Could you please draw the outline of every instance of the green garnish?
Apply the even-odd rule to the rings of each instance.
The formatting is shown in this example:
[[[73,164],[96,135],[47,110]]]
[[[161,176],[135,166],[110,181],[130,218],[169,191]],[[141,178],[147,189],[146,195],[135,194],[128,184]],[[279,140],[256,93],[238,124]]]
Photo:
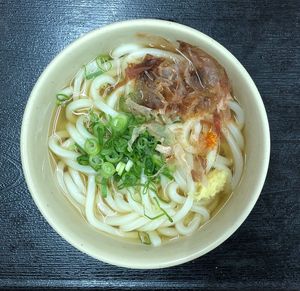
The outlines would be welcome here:
[[[88,129],[95,137],[86,140],[83,148],[76,144],[76,151],[82,154],[77,158],[77,162],[82,165],[90,165],[97,173],[96,178],[97,184],[102,188],[101,192],[106,193],[107,183],[107,179],[112,178],[112,183],[115,182],[118,189],[133,187],[141,187],[144,194],[148,191],[152,191],[157,194],[156,184],[159,183],[161,174],[166,176],[170,179],[173,179],[172,174],[172,169],[166,165],[165,157],[155,149],[159,141],[149,133],[146,127],[144,126],[145,118],[140,116],[135,116],[132,114],[119,114],[115,117],[106,119],[101,117],[96,113],[91,110],[89,113],[89,124]],[[141,178],[144,174],[146,182],[141,184]]]
[[[161,207],[157,197],[153,197],[153,198],[162,212],[167,216],[168,219],[172,224],[173,220],[169,214]]]
[[[141,243],[148,245],[151,245],[151,241],[148,233],[144,232],[138,232],[139,240],[140,238]]]
[[[102,72],[106,72],[110,70],[112,68],[111,57],[108,55],[100,55],[96,58],[96,62],[99,68]]]
[[[99,155],[92,155],[90,156],[89,157],[88,161],[90,165],[90,166],[96,170],[97,171],[99,170],[104,162],[103,158]]]
[[[126,151],[128,143],[128,140],[125,138],[120,138],[114,142],[114,147],[116,151],[120,153],[124,153]]]
[[[106,198],[107,196],[108,191],[107,188],[107,179],[105,178],[103,178],[101,182],[101,191],[102,197]]]
[[[91,155],[95,155],[99,153],[100,151],[100,145],[99,145],[97,140],[92,138],[86,140],[84,145],[84,149],[87,153],[87,154]]]
[[[104,138],[105,132],[106,131],[104,125],[101,123],[100,122],[96,123],[93,127],[93,134],[97,137],[99,145],[103,145]]]
[[[118,133],[116,134],[125,133],[123,132],[127,129],[128,123],[128,117],[124,114],[118,114],[116,117],[112,118],[111,122],[110,122],[113,132]]]
[[[111,152],[105,155],[105,159],[109,162],[112,163],[116,163],[120,161],[122,159],[123,155],[122,153],[118,153],[116,150],[112,149]]]
[[[86,155],[82,155],[78,157],[77,158],[77,162],[81,165],[89,165],[89,157]]]
[[[119,162],[116,167],[116,170],[119,176],[121,176],[123,172],[125,169],[126,164],[122,162]]]
[[[104,162],[101,167],[100,172],[101,175],[105,178],[109,178],[113,176],[116,171],[116,170],[113,164],[108,162]]]

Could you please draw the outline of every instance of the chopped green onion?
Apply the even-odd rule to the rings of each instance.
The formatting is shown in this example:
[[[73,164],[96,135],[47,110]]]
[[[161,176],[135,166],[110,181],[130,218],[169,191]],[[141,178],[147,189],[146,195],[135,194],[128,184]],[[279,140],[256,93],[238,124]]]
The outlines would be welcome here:
[[[86,166],[84,165],[89,165],[89,157],[86,155],[82,155],[78,157],[77,156],[77,160],[78,164],[82,165]]]
[[[107,179],[105,178],[103,178],[100,185],[101,185],[101,193],[102,197],[106,198],[107,196],[108,191],[107,188]]]
[[[56,101],[57,105],[60,105],[65,102],[69,100],[70,98],[69,96],[62,94],[57,94],[56,97]]]
[[[105,126],[101,123],[99,122],[94,125],[93,130],[94,135],[98,138],[99,145],[103,145],[104,141],[105,130]]]
[[[102,72],[106,72],[110,70],[112,68],[111,57],[108,55],[100,55],[96,58],[96,62],[99,68]]]
[[[113,132],[120,133],[122,133],[127,129],[128,125],[128,116],[124,114],[118,114],[118,115],[112,118],[111,122],[111,126],[113,130]]]
[[[91,109],[90,108],[88,118],[89,120],[93,125],[97,123],[98,121],[99,123],[99,114],[97,114]]]
[[[100,174],[105,178],[109,178],[114,175],[114,174],[116,170],[113,164],[108,162],[104,162],[101,167]]]
[[[145,137],[142,137],[142,136],[138,138],[137,142],[137,146],[136,146],[138,150],[143,150],[147,147],[148,141],[149,140]]]
[[[149,219],[152,220],[158,219],[159,218],[163,216],[164,215],[165,215],[163,212],[159,214],[156,216],[152,217],[148,215],[145,213],[145,208],[144,210],[144,216]]]
[[[151,159],[152,161],[155,165],[160,167],[164,164],[161,156],[157,154],[155,154],[151,156]]]
[[[96,155],[91,155],[89,158],[89,162],[90,166],[96,170],[96,171],[100,169],[104,161],[103,160],[101,157],[102,156]]]
[[[171,173],[170,169],[166,167],[165,167],[161,173],[165,176],[171,180],[175,179],[174,178]]]
[[[120,182],[119,188],[121,189],[125,187],[127,187],[136,186],[138,179],[134,174],[128,172],[128,173],[123,174],[121,180],[121,184]]]
[[[125,171],[128,172],[129,172],[129,171],[132,167],[133,166],[133,162],[130,160],[129,159],[125,167]]]
[[[99,69],[97,62],[95,60],[84,66],[85,79],[86,78],[88,80],[92,79],[104,73],[103,72],[101,69]]]
[[[172,224],[173,220],[169,214],[161,207],[157,197],[153,197],[153,198],[156,202],[158,206],[167,217]]]
[[[70,100],[71,100],[73,92],[73,91],[72,87],[67,87],[65,88],[59,92],[56,96],[56,101],[57,105],[60,105],[65,103]]]
[[[145,165],[145,169],[144,167],[145,174],[151,175],[153,172],[155,168],[155,166],[151,159],[150,158],[146,158],[144,163]]]
[[[140,238],[141,243],[148,245],[151,245],[151,241],[148,233],[144,232],[138,232],[139,240]]]
[[[125,152],[127,148],[128,142],[125,138],[119,138],[121,139],[116,140],[114,144],[114,146],[117,152],[122,153],[124,153]]]
[[[84,150],[90,155],[95,155],[99,153],[100,151],[100,146],[97,141],[96,139],[92,138],[86,140],[84,146]]]
[[[113,149],[112,150],[109,154],[105,154],[105,158],[108,162],[112,163],[116,163],[120,161],[122,159],[123,155],[122,153],[119,153]]]
[[[116,167],[116,170],[119,176],[121,176],[125,168],[126,164],[122,162],[119,162]]]
[[[113,146],[114,142],[114,141],[112,138],[106,141],[105,142],[103,145],[103,147],[101,151],[102,156],[103,155],[107,155],[111,154],[114,150]]]
[[[144,167],[144,164],[138,160],[136,161],[135,162],[133,167],[133,171],[136,175],[136,176],[140,177],[141,174]]]

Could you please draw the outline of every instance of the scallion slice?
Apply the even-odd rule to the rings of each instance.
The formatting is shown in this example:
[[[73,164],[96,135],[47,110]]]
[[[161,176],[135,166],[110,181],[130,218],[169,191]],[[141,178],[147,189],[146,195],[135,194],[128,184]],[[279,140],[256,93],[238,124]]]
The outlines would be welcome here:
[[[122,153],[124,153],[126,151],[128,143],[127,139],[123,138],[120,138],[114,142],[114,146],[117,152]]]
[[[102,72],[106,72],[110,70],[112,68],[111,57],[108,55],[100,55],[96,58],[96,62],[98,66],[98,67]]]
[[[111,121],[111,125],[113,132],[118,133],[118,134],[122,133],[127,129],[128,123],[128,116],[127,116],[124,114],[118,114],[117,116],[113,117]]]
[[[84,165],[89,165],[89,157],[86,155],[82,155],[78,157],[77,156],[77,160],[78,164],[82,165],[86,166]]]
[[[89,158],[89,162],[90,166],[96,170],[97,172],[100,168],[101,170],[101,167],[104,162],[102,157],[98,155],[91,155]]]
[[[107,196],[108,191],[107,186],[107,180],[106,178],[102,178],[101,185],[100,183],[101,187],[101,193],[102,197],[106,198]]]
[[[100,151],[100,145],[99,145],[97,140],[93,138],[91,138],[86,140],[84,146],[84,150],[90,155],[95,155],[99,153]]]
[[[113,164],[108,162],[104,162],[101,167],[100,172],[101,175],[105,178],[109,178],[113,176],[116,170]]]
[[[94,135],[98,138],[99,145],[103,145],[104,141],[104,137],[105,133],[106,130],[104,125],[101,123],[99,122],[94,125],[93,130]]]
[[[114,164],[118,162],[122,159],[123,155],[122,153],[119,153],[113,149],[112,149],[110,153],[109,154],[105,154],[105,158],[108,162],[113,163],[114,163]]]
[[[172,217],[161,207],[159,201],[157,197],[153,197],[153,198],[156,202],[161,211],[167,216],[168,220],[172,223],[173,221]]]
[[[125,171],[128,172],[129,172],[133,165],[133,162],[130,160],[128,160],[127,164],[126,162]]]
[[[121,176],[125,168],[126,164],[122,162],[119,162],[116,167],[116,170],[119,176]]]
[[[142,243],[147,245],[151,245],[151,241],[148,233],[144,232],[138,232],[138,234],[139,238]]]

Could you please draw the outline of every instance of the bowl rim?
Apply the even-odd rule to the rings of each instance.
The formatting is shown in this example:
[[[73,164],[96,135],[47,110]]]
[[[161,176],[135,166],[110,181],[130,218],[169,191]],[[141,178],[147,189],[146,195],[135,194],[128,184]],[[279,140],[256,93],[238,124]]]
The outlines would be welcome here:
[[[270,156],[270,133],[267,115],[261,96],[254,82],[246,70],[236,57],[232,55],[229,51],[218,42],[207,35],[191,27],[174,22],[157,19],[149,19],[135,19],[116,22],[100,27],[82,35],[73,41],[54,57],[50,63],[46,67],[36,82],[29,96],[23,116],[21,128],[20,142],[21,160],[24,175],[27,186],[32,197],[40,212],[53,229],[64,239],[73,246],[82,252],[98,260],[121,267],[140,269],[153,269],[164,268],[182,264],[197,258],[211,251],[228,239],[240,226],[245,220],[253,208],[262,190],[267,174]],[[263,120],[262,125],[262,129],[265,135],[264,144],[266,149],[265,158],[261,164],[261,170],[262,174],[253,189],[253,194],[240,216],[233,225],[221,234],[218,239],[210,243],[204,250],[200,250],[189,254],[179,259],[170,260],[162,262],[156,264],[148,262],[131,264],[123,263],[122,260],[117,261],[110,259],[110,255],[102,256],[97,256],[86,247],[83,246],[70,235],[61,228],[47,212],[47,207],[40,202],[38,191],[35,185],[34,180],[30,173],[28,165],[29,159],[27,153],[27,138],[29,130],[28,122],[35,100],[38,96],[39,87],[42,80],[46,78],[48,71],[64,58],[70,51],[81,45],[82,42],[87,42],[96,36],[99,32],[104,33],[126,26],[131,27],[136,25],[156,27],[166,27],[171,25],[175,30],[189,30],[190,33],[194,34],[196,38],[201,38],[206,42],[227,54],[227,58],[237,66],[239,71],[247,80],[249,86],[254,93],[258,106],[259,114]]]

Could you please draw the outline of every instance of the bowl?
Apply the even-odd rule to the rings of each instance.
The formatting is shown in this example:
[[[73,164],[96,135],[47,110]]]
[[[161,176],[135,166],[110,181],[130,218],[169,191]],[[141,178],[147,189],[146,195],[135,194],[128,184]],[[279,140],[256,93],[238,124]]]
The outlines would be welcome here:
[[[79,38],[66,48],[51,62],[40,76],[31,93],[24,113],[21,132],[21,156],[23,170],[28,187],[35,202],[41,213],[57,233],[77,249],[99,260],[118,266],[147,269],[162,268],[181,264],[199,257],[207,253],[219,245],[234,233],[246,218],[254,206],[261,192],[267,172],[270,152],[270,137],[267,116],[261,97],[253,81],[245,69],[231,53],[216,41],[204,34],[192,28],[179,24],[162,20],[146,19],[142,19],[115,23],[95,30]],[[53,171],[50,164],[48,148],[48,140],[50,123],[55,105],[55,95],[72,77],[79,68],[102,52],[105,52],[122,43],[134,40],[137,32],[156,34],[167,38],[172,41],[181,40],[198,46],[217,59],[226,70],[233,86],[233,90],[245,112],[246,123],[244,130],[246,145],[245,151],[246,161],[242,179],[225,205],[211,220],[191,236],[172,241],[156,248],[143,245],[139,245],[113,238],[98,231],[88,224],[83,217],[71,204],[58,188],[53,176]]]

